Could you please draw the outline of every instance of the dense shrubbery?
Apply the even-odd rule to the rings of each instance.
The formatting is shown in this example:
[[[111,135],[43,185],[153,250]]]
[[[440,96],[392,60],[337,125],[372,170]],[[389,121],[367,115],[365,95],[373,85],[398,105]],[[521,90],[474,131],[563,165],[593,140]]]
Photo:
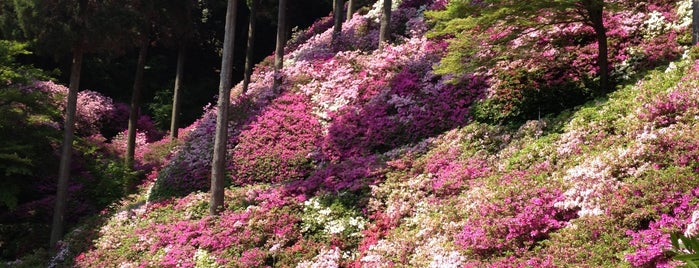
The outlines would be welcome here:
[[[55,197],[59,157],[58,152],[61,142],[65,101],[68,88],[48,80],[45,74],[37,69],[15,63],[14,58],[17,54],[27,53],[21,44],[0,40],[0,121],[0,212],[0,258],[12,258],[26,254],[42,247],[48,238],[49,228]],[[125,186],[138,181],[142,174],[138,173],[149,168],[149,163],[141,157],[147,150],[145,142],[139,145],[139,170],[133,171],[123,165],[121,159],[125,146],[117,137],[109,141],[102,136],[118,125],[126,126],[126,121],[115,120],[119,115],[119,107],[125,104],[114,104],[111,99],[93,91],[87,90],[79,92],[76,126],[76,133],[68,192],[69,208],[65,219],[70,227],[86,216],[94,214],[125,195]],[[141,131],[149,131],[153,138],[158,138],[159,133],[155,130],[147,117],[143,117],[139,126]]]
[[[483,73],[437,74],[432,66],[445,57],[446,40],[421,37],[431,27],[420,17],[424,10],[444,8],[446,1],[397,1],[393,26],[396,42],[381,51],[373,51],[378,27],[376,19],[380,3],[344,25],[340,41],[333,46],[328,17],[299,36],[299,41],[287,47],[289,58],[284,71],[283,92],[277,96],[271,90],[273,71],[266,65],[257,66],[248,94],[232,100],[228,155],[230,185],[226,191],[226,210],[216,217],[207,216],[208,195],[198,190],[208,190],[215,108],[206,107],[203,117],[183,131],[183,139],[150,178],[157,178],[151,191],[124,205],[115,215],[102,214],[106,222],[89,250],[71,248],[86,230],[74,230],[67,255],[76,266],[228,266],[370,267],[383,266],[442,267],[614,267],[623,266],[660,267],[679,264],[672,261],[670,232],[696,235],[698,227],[699,130],[695,122],[699,112],[699,63],[689,59],[673,62],[665,72],[647,70],[680,55],[677,35],[686,29],[687,1],[653,1],[622,6],[605,14],[614,57],[612,64],[616,81],[630,81],[643,76],[638,83],[621,87],[601,100],[568,109],[588,99],[596,72],[591,30],[576,23],[546,31],[536,31],[524,38],[541,39],[531,59],[500,61]]]

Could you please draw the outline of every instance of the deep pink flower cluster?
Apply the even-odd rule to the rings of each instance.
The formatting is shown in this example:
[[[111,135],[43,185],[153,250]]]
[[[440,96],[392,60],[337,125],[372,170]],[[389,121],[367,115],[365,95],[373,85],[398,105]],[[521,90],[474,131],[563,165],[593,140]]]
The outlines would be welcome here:
[[[274,183],[299,179],[308,176],[313,167],[313,162],[319,160],[319,148],[322,132],[321,126],[317,118],[311,114],[308,98],[304,95],[298,94],[284,94],[272,102],[270,106],[266,107],[253,121],[245,127],[236,139],[237,143],[231,155],[228,168],[233,173],[232,177],[235,184],[242,185],[258,182],[269,182]]]
[[[461,153],[457,148],[450,148],[445,151],[439,151],[428,158],[424,168],[424,173],[433,174],[432,183],[432,190],[439,195],[451,195],[460,193],[464,189],[469,186],[469,181],[474,179],[481,178],[488,175],[491,169],[485,161],[475,158],[469,158],[464,160],[459,157]]]
[[[699,187],[695,189],[685,194],[669,194],[663,202],[667,207],[672,207],[672,212],[669,214],[661,214],[660,218],[650,223],[648,229],[636,230],[629,230],[625,233],[631,237],[630,245],[636,248],[634,252],[625,256],[632,265],[640,267],[644,266],[665,267],[676,267],[677,263],[672,262],[666,252],[672,248],[670,240],[670,232],[682,233],[691,221],[692,212],[697,209],[697,198],[699,198]]]
[[[478,255],[484,257],[500,254],[507,251],[520,254],[527,250],[536,242],[547,238],[549,233],[563,227],[567,226],[570,214],[556,208],[554,204],[563,198],[559,190],[542,187],[530,187],[521,179],[516,179],[517,183],[526,185],[519,188],[520,192],[507,192],[502,200],[491,200],[491,202],[478,204],[474,214],[469,216],[462,232],[456,236],[456,243]],[[508,174],[508,176],[526,177],[526,174]]]
[[[699,94],[692,84],[683,83],[669,93],[660,95],[653,100],[643,105],[643,111],[638,115],[643,119],[653,123],[657,126],[662,127],[676,123],[679,116],[683,114],[690,109],[695,108],[693,109],[699,108]]]
[[[277,244],[281,245],[294,244],[300,237],[300,232],[297,226],[299,220],[296,216],[283,212],[261,207],[251,207],[241,212],[224,211],[219,217],[207,217],[197,220],[184,220],[168,223],[160,223],[144,228],[138,228],[133,233],[139,238],[138,246],[155,255],[160,251],[164,251],[160,258],[152,263],[140,263],[144,265],[167,266],[180,266],[189,267],[194,266],[195,255],[198,250],[205,250],[220,266],[232,263],[237,265],[254,266],[261,265],[272,254],[268,251]],[[292,246],[278,249],[284,251],[294,251],[299,249]]]

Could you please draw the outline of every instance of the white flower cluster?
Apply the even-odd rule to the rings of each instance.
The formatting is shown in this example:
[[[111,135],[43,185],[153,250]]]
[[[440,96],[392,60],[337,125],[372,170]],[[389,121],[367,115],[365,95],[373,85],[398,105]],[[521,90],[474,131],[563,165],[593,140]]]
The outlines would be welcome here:
[[[198,268],[213,268],[220,267],[217,262],[216,264],[216,258],[212,256],[205,250],[201,249],[197,249],[195,253],[193,259],[194,257],[195,267]]]
[[[331,249],[324,249],[315,257],[310,261],[306,261],[298,263],[297,268],[335,268],[339,267],[338,262],[341,256],[339,249],[335,248]]]
[[[651,38],[656,37],[670,30],[680,31],[690,26],[692,22],[692,1],[688,0],[682,0],[677,3],[677,8],[676,13],[678,17],[676,21],[670,21],[661,13],[657,11],[653,11],[648,14],[648,18],[643,22],[644,30],[643,35],[647,38]]]
[[[304,213],[302,216],[302,231],[305,232],[317,231],[321,230],[323,234],[328,236],[346,233],[345,231],[349,231],[349,237],[360,237],[362,236],[361,232],[365,227],[367,221],[360,215],[352,210],[334,211],[329,207],[324,206],[320,201],[318,197],[314,197],[304,202]]]
[[[573,186],[564,193],[565,199],[554,204],[555,207],[567,210],[572,209],[579,208],[578,216],[582,217],[594,215],[601,215],[604,211],[601,206],[600,199],[604,196],[614,191],[620,187],[621,183],[613,177],[611,168],[603,158],[597,157],[590,161],[586,161],[580,165],[568,170],[566,175],[563,180],[570,183]]]
[[[379,0],[374,3],[374,4],[371,9],[366,15],[366,17],[372,19],[379,24],[384,2],[384,0]],[[392,10],[396,10],[401,3],[402,3],[402,0],[392,0],[391,7]]]
[[[699,210],[695,210],[692,214],[690,222],[687,226],[687,227],[684,233],[685,236],[688,237],[696,236],[699,232]]]
[[[676,13],[678,18],[674,25],[675,25],[676,29],[682,29],[688,27],[692,24],[692,1],[690,0],[682,0],[677,3],[677,8]]]

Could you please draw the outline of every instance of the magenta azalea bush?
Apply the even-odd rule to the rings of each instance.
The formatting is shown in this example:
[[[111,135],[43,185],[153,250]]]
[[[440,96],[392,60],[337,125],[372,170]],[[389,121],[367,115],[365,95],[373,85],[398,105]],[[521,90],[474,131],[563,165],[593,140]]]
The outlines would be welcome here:
[[[320,160],[319,151],[322,132],[320,123],[316,117],[312,115],[306,96],[299,94],[281,95],[276,99],[257,116],[256,120],[245,127],[237,138],[237,144],[233,150],[228,168],[232,173],[233,184],[244,185],[259,182],[269,182],[274,183],[294,180],[307,177],[313,169],[313,162]]]

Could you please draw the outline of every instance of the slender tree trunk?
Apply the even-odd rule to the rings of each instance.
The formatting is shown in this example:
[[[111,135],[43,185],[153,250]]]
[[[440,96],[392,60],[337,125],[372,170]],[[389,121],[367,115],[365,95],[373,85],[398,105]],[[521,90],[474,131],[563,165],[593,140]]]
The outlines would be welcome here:
[[[609,77],[608,48],[606,31],[603,26],[597,34],[597,40],[599,49],[598,54],[598,61],[600,72],[600,86],[601,94],[606,94],[611,88],[610,80]]]
[[[353,9],[354,7],[354,0],[348,0],[347,8],[346,21],[348,22],[352,19],[354,11]]]
[[[275,56],[274,76],[275,76],[273,89],[275,93],[280,93],[281,89],[281,85],[282,79],[281,71],[283,67],[284,48],[286,41],[286,10],[287,0],[279,0],[278,15],[278,19],[277,34]]]
[[[253,67],[254,45],[254,41],[256,32],[257,0],[250,0],[250,15],[248,29],[248,33],[246,53],[245,64],[245,70],[243,84],[242,93],[247,92],[251,77]]]
[[[333,10],[334,20],[334,25],[332,39],[333,44],[335,44],[341,33],[342,29],[342,16],[343,0],[334,0],[334,6]]]
[[[383,10],[381,20],[380,26],[379,45],[379,50],[382,50],[385,43],[390,41],[390,30],[391,8],[392,4],[391,0],[384,0],[383,6]]]
[[[595,32],[598,45],[598,55],[597,59],[600,79],[600,94],[605,95],[610,89],[609,71],[608,52],[608,47],[606,29],[603,20],[603,16],[604,2],[600,0],[595,0],[586,2],[586,8],[588,12],[590,21]]]
[[[226,18],[224,42],[219,91],[217,117],[211,176],[211,191],[210,208],[209,213],[216,216],[223,208],[224,199],[225,171],[225,162],[227,150],[228,110],[230,99],[230,92],[232,85],[232,72],[236,17],[237,11],[237,0],[228,0]]]
[[[70,172],[70,168],[72,152],[72,146],[74,135],[75,118],[77,105],[77,98],[79,87],[84,49],[79,45],[73,49],[73,55],[68,96],[67,97],[67,104],[65,114],[64,131],[57,189],[50,240],[50,252],[55,253],[57,242],[62,239],[63,234],[64,216],[66,208],[67,196],[67,189]]]
[[[172,141],[176,140],[178,136],[179,124],[179,115],[181,104],[181,90],[183,75],[184,63],[186,55],[186,46],[182,42],[178,49],[178,55],[174,88],[170,130],[170,140]]]
[[[692,30],[693,28],[692,35],[692,44],[696,46],[699,41],[699,0],[693,0],[693,7],[692,5],[693,13],[693,25]]]
[[[133,168],[135,151],[135,146],[137,123],[139,115],[140,101],[142,92],[144,71],[145,67],[149,41],[148,39],[144,39],[139,49],[139,54],[136,69],[131,100],[128,125],[127,144],[127,149],[125,163],[128,168]],[[131,186],[131,182],[125,182],[125,190],[130,190]]]

